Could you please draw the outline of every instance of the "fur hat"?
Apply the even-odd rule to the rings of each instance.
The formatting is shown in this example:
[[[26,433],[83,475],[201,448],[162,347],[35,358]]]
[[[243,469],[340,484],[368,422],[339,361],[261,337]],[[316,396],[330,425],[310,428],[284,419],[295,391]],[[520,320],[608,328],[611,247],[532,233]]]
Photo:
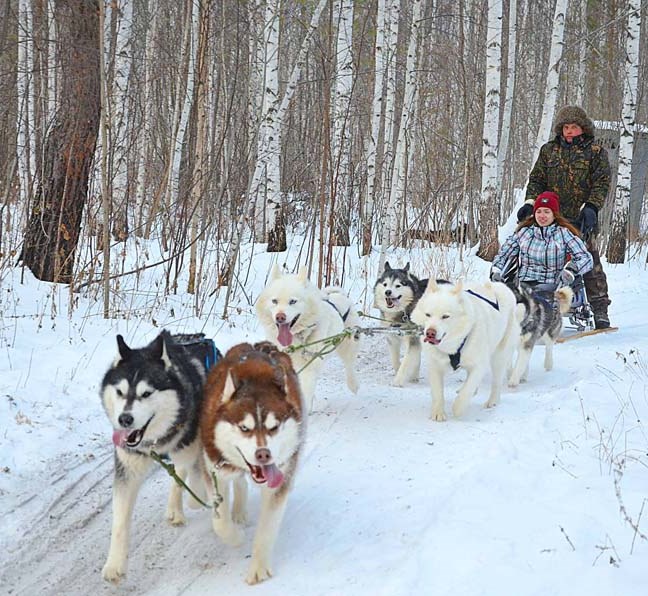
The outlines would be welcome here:
[[[556,135],[561,135],[564,124],[570,124],[574,123],[578,125],[582,128],[584,134],[591,136],[594,136],[595,127],[592,121],[583,109],[577,106],[565,106],[559,110],[555,120],[554,131]]]
[[[558,214],[560,209],[559,204],[559,198],[557,194],[550,191],[546,191],[538,195],[534,203],[534,213],[539,208],[543,207],[551,209],[554,214]]]

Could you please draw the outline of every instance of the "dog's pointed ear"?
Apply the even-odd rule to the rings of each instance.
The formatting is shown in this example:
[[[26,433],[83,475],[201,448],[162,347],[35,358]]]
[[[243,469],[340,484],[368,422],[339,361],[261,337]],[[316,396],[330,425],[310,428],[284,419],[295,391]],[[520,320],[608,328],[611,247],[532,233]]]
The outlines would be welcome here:
[[[425,292],[426,294],[436,292],[438,289],[438,285],[436,281],[432,276],[428,281]]]
[[[462,280],[459,280],[455,285],[452,291],[455,294],[459,295],[463,292],[464,286],[463,288],[464,285]]]
[[[126,344],[122,335],[118,334],[117,337],[117,341],[118,349],[120,357],[120,360],[128,360],[132,353],[132,349]]]
[[[280,277],[281,275],[281,271],[278,264],[274,263],[270,273],[269,280],[272,281]]]
[[[385,261],[384,266],[384,271],[387,272],[392,270],[392,269],[389,262],[387,261]]]
[[[308,281],[308,272],[306,267],[302,265],[299,269],[297,278],[300,282],[304,283]]]
[[[228,371],[226,377],[222,395],[221,400],[222,403],[227,403],[231,399],[234,394],[236,390],[236,385],[232,376],[231,371]]]
[[[404,265],[404,270],[406,273],[409,272],[410,266],[410,262],[407,262],[405,266]]]
[[[165,339],[165,333],[161,332],[151,345],[152,354],[154,359],[157,359],[162,361],[166,370],[171,367],[171,361],[169,356]]]

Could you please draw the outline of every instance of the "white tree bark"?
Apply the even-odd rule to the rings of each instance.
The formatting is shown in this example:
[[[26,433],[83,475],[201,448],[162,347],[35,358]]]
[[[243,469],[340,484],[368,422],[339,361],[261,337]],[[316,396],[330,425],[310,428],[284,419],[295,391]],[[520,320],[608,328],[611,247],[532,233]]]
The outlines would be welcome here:
[[[256,184],[250,188],[255,201],[255,234],[262,234],[266,223],[268,231],[274,227],[277,212],[281,204],[279,195],[280,187],[280,146],[281,124],[277,117],[279,99],[278,64],[279,54],[279,18],[280,0],[267,0],[265,7],[263,53],[263,71],[262,119],[260,124],[257,145],[257,164],[262,164]]]
[[[333,115],[333,136],[332,145],[334,194],[337,213],[345,219],[350,209],[349,184],[350,145],[349,110],[353,85],[353,58],[352,51],[353,17],[353,0],[335,0],[334,9],[334,17],[337,21],[336,55],[337,59],[335,81]]]
[[[486,65],[486,82],[485,89],[482,152],[482,175],[479,230],[480,244],[479,256],[488,259],[492,259],[497,251],[497,234],[499,198],[497,194],[498,134],[500,105],[501,51],[502,23],[502,3],[498,0],[488,0],[488,25]]]
[[[587,20],[587,0],[577,0],[578,4],[577,8],[578,12],[578,21],[582,28],[578,45],[578,53],[579,57],[578,66],[578,73],[575,100],[575,105],[583,105],[585,92],[587,60],[589,56],[589,52],[587,52],[587,37],[588,33]]]
[[[403,106],[395,151],[394,168],[388,208],[386,213],[388,222],[383,229],[383,233],[379,271],[383,268],[386,249],[389,244],[398,245],[400,234],[400,223],[405,202],[405,193],[407,169],[410,157],[408,151],[410,145],[411,131],[415,110],[415,97],[418,80],[417,55],[419,29],[423,0],[412,0],[412,19],[409,38],[406,68],[406,79]]]
[[[32,192],[33,174],[32,158],[33,154],[31,127],[31,116],[33,112],[31,85],[31,77],[27,73],[31,73],[32,53],[32,39],[30,35],[32,28],[31,24],[32,14],[29,0],[19,0],[18,8],[19,12],[18,45],[18,64],[23,74],[17,78],[18,94],[21,99],[18,109],[18,170],[20,181],[20,197],[27,204]]]
[[[501,197],[503,183],[504,165],[508,151],[509,137],[512,115],[513,96],[514,92],[517,49],[517,0],[509,0],[509,19],[507,73],[506,85],[504,91],[503,112],[502,116],[501,133],[499,143],[497,159],[497,183],[496,192],[497,196]]]
[[[397,75],[396,68],[398,37],[398,31],[400,16],[400,0],[390,0],[388,10],[388,27],[386,27],[385,50],[386,83],[385,98],[385,121],[382,176],[383,204],[390,204],[391,180],[394,167],[394,139],[396,127],[396,95]],[[391,237],[395,231],[389,231]],[[388,218],[386,223],[390,223]]]
[[[559,73],[564,43],[564,29],[568,0],[556,0],[553,24],[549,62],[549,67],[545,84],[545,93],[541,120],[532,154],[534,163],[538,155],[541,146],[549,140],[553,118],[555,113],[557,95],[559,83]]]
[[[608,260],[613,263],[622,263],[625,259],[629,201],[630,198],[637,96],[637,91],[639,75],[639,51],[641,27],[641,13],[640,0],[628,0],[629,10],[626,28],[626,51],[623,86],[622,126],[620,132],[618,171],[615,197],[611,222],[610,241],[608,247]]]
[[[383,111],[383,90],[385,65],[384,60],[385,31],[387,24],[386,0],[378,0],[377,24],[376,38],[374,56],[375,61],[374,70],[374,89],[371,113],[371,130],[368,138],[366,152],[367,174],[367,193],[365,201],[363,219],[363,254],[367,255],[371,250],[373,217],[375,209],[375,188],[378,142]]]

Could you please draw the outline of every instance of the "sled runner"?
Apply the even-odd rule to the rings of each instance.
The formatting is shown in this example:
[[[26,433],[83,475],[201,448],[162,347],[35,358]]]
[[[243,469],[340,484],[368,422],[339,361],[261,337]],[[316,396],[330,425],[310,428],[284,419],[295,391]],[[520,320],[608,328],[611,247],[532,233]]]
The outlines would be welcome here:
[[[557,339],[555,343],[563,343],[574,340],[589,336],[618,331],[619,327],[610,327],[603,329],[589,329],[581,331],[568,332]]]

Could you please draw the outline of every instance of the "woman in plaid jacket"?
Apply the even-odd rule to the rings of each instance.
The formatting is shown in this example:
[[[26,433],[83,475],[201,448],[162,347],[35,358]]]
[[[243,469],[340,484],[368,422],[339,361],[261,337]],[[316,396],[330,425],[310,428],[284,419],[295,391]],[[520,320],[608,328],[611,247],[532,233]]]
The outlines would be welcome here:
[[[491,272],[491,280],[502,281],[502,273],[513,258],[519,260],[518,281],[531,285],[542,284],[571,285],[576,275],[582,275],[591,270],[593,266],[593,260],[578,232],[559,212],[558,194],[548,191],[540,194],[535,200],[532,215],[520,223],[515,233],[506,240],[494,260]]]

